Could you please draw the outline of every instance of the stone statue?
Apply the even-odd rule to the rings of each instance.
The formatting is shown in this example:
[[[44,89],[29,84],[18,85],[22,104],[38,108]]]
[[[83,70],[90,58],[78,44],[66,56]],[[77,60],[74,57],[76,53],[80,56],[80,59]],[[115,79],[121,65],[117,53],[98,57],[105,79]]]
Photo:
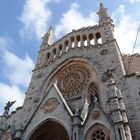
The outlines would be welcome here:
[[[52,26],[51,25],[47,33],[44,35],[42,45],[52,45],[53,43],[53,30],[54,30]]]
[[[5,112],[4,110],[4,114],[8,114],[11,106],[17,101],[11,101],[13,102],[8,101],[6,104],[6,106],[4,108]]]

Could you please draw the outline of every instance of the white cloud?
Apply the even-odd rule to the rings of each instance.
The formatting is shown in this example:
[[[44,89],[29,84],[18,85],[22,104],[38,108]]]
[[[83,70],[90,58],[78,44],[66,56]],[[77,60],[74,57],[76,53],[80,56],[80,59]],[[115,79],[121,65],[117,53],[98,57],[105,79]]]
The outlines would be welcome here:
[[[13,84],[17,86],[20,86],[27,87],[30,81],[32,71],[34,67],[34,64],[32,60],[28,55],[27,53],[25,57],[26,58],[21,58],[17,56],[13,53],[9,51],[8,50],[9,46],[12,46],[11,41],[12,43],[12,39],[4,37],[0,37],[0,52],[1,60],[2,60],[4,65],[5,77],[7,77],[7,78],[11,84]]]
[[[19,58],[19,57],[12,53],[8,51],[5,51],[5,55],[4,53],[3,57],[5,64],[5,76],[9,79],[11,83],[18,86],[22,86],[27,87],[29,84],[32,72],[34,65],[34,64],[31,58],[27,55],[26,55],[24,59]]]
[[[1,114],[3,113],[5,104],[9,101],[16,101],[16,103],[12,106],[11,110],[12,110],[19,106],[22,106],[25,95],[18,87],[14,85],[10,86],[6,84],[2,83],[0,83],[0,114]]]
[[[0,37],[0,51],[2,51],[6,50],[9,46],[9,44],[12,45],[13,43],[12,39],[5,37]]]
[[[23,24],[23,28],[20,30],[20,34],[22,38],[30,39],[34,38],[39,39],[44,35],[48,27],[48,24],[51,17],[51,12],[47,5],[48,3],[53,1],[54,2],[60,2],[60,0],[25,0],[25,3],[22,14],[21,15],[20,20]]]
[[[126,14],[125,7],[124,5],[120,5],[116,11],[114,12],[113,13],[114,24],[116,25],[115,30],[115,36],[119,45],[120,48],[123,53],[132,53],[132,51],[134,44],[135,38],[137,33],[138,25],[139,24],[137,18],[135,14],[133,15],[131,15],[127,13]],[[137,47],[138,46],[140,46],[140,38],[137,43]],[[138,47],[135,50],[135,52],[138,52]]]
[[[137,2],[140,2],[140,0],[128,0],[132,3]]]
[[[61,19],[60,20],[59,24],[57,25],[55,29],[55,33],[57,38],[71,31],[73,30],[71,29],[78,29],[85,26],[85,27],[87,26],[91,26],[96,24],[97,22],[97,16],[95,12],[91,12],[87,17],[87,15],[83,15],[80,9],[80,6],[76,3],[72,3],[74,4],[71,4],[70,10],[69,10],[65,13],[63,14]]]
[[[31,58],[27,55],[23,59],[17,56],[13,53],[9,51],[8,52],[8,47],[13,44],[11,44],[12,40],[9,38],[4,37],[0,37],[0,59],[3,63],[3,67],[1,67],[1,71],[4,70],[5,74],[4,76],[9,80],[5,82],[0,81],[0,115],[2,112],[3,108],[7,101],[11,101],[16,100],[16,103],[14,104],[12,109],[14,109],[18,106],[22,105],[24,98],[24,91],[19,87],[26,88],[29,84],[32,70],[34,66],[34,64]]]

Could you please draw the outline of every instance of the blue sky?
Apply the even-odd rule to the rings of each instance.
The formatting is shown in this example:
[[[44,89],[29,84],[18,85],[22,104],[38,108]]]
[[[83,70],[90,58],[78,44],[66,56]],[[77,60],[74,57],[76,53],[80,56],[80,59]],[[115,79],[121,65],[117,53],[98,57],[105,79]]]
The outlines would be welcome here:
[[[51,24],[55,29],[55,40],[56,40],[73,29],[77,29],[85,26],[98,24],[98,15],[95,15],[99,8],[99,0],[21,0],[16,0],[12,1],[6,0],[0,0],[0,18],[1,16],[0,25],[0,114],[2,114],[5,103],[9,100],[11,101],[15,100],[17,101],[12,109],[22,105],[31,77],[32,71],[34,67],[36,61],[37,55],[42,38]],[[131,53],[135,38],[137,29],[140,22],[140,0],[104,0],[104,4],[108,9],[109,15],[113,18],[115,26],[115,35],[122,52],[125,53]],[[135,53],[140,53],[140,37],[138,37]]]

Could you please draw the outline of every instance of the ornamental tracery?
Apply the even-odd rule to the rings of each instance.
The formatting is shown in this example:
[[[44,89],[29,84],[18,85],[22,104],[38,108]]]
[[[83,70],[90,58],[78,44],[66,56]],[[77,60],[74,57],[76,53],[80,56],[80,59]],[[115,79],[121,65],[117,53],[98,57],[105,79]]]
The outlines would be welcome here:
[[[88,134],[86,140],[110,140],[110,138],[109,134],[104,126],[98,124],[93,127],[92,128]]]
[[[89,69],[86,65],[80,64],[74,64],[72,65],[71,65],[66,68],[61,72],[60,73],[57,78],[59,90],[62,92],[63,96],[68,97],[66,96],[71,96],[77,94],[84,89],[84,88],[87,84],[91,76],[90,70]]]

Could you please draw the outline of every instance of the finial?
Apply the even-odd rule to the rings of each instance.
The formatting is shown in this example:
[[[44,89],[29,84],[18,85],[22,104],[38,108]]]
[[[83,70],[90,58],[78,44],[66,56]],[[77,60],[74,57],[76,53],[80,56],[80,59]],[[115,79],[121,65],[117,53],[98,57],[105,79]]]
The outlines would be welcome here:
[[[52,45],[53,43],[53,34],[54,30],[52,26],[50,26],[48,32],[46,32],[45,36],[44,34],[42,45]]]
[[[109,16],[107,12],[107,8],[105,8],[103,3],[102,0],[100,0],[100,7],[98,12],[97,13],[99,16],[99,24],[102,25],[106,23],[111,23],[112,21],[112,20]]]
[[[99,12],[96,13],[99,15],[100,20],[102,20],[108,17],[107,11],[107,7],[106,9],[101,1],[100,3],[100,7]]]

